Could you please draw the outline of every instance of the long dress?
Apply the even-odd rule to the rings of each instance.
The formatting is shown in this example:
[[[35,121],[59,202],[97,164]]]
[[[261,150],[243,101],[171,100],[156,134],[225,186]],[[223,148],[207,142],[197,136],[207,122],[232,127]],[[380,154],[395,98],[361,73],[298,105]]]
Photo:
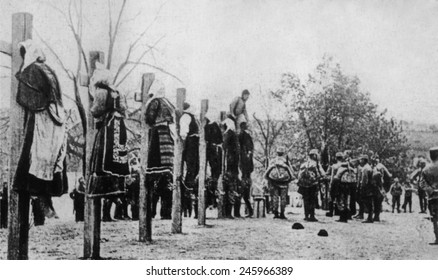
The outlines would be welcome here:
[[[126,127],[124,121],[124,113],[126,109],[125,105],[119,95],[115,98],[112,97],[113,91],[112,89],[103,85],[97,85],[97,89],[91,112],[97,120],[96,125],[97,132],[95,138],[90,163],[91,180],[88,193],[90,197],[118,195],[125,193],[125,179],[129,174],[127,135]]]
[[[17,97],[17,101],[25,110],[25,131],[24,140],[12,188],[16,191],[21,192],[26,192],[34,196],[60,196],[67,192],[68,188],[66,172],[66,133],[64,121],[65,117],[65,113],[62,102],[62,96],[56,74],[49,66],[42,62],[35,61],[20,72],[15,75],[19,82]]]

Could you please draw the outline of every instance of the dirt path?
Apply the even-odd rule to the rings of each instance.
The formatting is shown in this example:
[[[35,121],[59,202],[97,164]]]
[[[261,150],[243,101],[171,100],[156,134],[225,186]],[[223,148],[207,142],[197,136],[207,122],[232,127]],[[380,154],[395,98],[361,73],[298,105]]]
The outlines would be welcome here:
[[[336,218],[326,218],[323,211],[317,211],[318,223],[307,223],[302,221],[302,208],[288,208],[288,220],[274,220],[270,214],[265,218],[255,219],[219,220],[212,218],[216,215],[215,211],[207,211],[207,228],[197,226],[197,221],[192,218],[183,218],[183,235],[170,235],[170,221],[153,220],[153,243],[147,245],[138,242],[138,222],[122,221],[102,224],[102,234],[101,255],[106,258],[117,259],[438,259],[438,246],[429,246],[428,242],[433,240],[432,223],[425,219],[426,215],[417,212],[394,214],[387,212],[382,213],[382,222],[373,224],[363,224],[359,221],[353,221],[347,224],[335,222]],[[71,220],[49,220],[45,227],[32,227],[30,231],[29,259],[77,259],[82,256],[83,232],[83,223],[76,224]],[[6,259],[7,241],[7,230],[0,229],[0,259]],[[291,226],[296,220],[304,224],[305,230],[292,230]],[[327,229],[329,237],[320,237],[316,235],[320,229]]]

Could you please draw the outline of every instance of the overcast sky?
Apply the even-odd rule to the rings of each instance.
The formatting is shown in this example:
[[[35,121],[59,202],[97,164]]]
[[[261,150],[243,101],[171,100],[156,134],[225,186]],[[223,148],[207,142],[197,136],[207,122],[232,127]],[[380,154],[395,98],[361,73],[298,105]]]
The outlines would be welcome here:
[[[148,62],[155,63],[181,78],[184,85],[166,75],[157,73],[157,77],[165,87],[167,94],[173,98],[177,87],[187,87],[189,101],[199,103],[199,98],[208,98],[215,111],[224,110],[232,98],[246,88],[255,93],[249,102],[250,111],[258,111],[256,94],[260,89],[265,90],[278,88],[281,74],[288,71],[297,73],[304,78],[312,71],[325,53],[333,55],[347,74],[356,75],[362,80],[361,88],[371,93],[372,100],[382,108],[388,108],[390,114],[400,119],[422,122],[438,122],[437,88],[438,90],[438,1],[427,0],[407,1],[287,1],[236,0],[232,1],[207,0],[191,1],[176,0],[164,1],[128,1],[125,19],[132,19],[122,26],[114,58],[116,64],[122,61],[130,42],[151,22],[163,3],[159,16],[152,26],[145,42],[152,43],[165,34],[165,38],[157,45],[159,52],[147,58]],[[59,1],[40,1],[32,0],[16,1],[0,0],[0,40],[10,41],[11,13],[24,11],[34,14],[34,25],[39,34],[49,42],[71,69],[75,69],[76,57],[74,41],[61,15],[44,3],[52,2],[63,8]],[[87,50],[101,49],[107,53],[107,0],[102,0],[86,1],[85,15],[86,19],[84,43]],[[129,90],[139,89],[141,73],[151,69],[140,68],[122,87]],[[71,92],[71,85],[49,54],[47,63],[54,66],[60,76],[65,94]],[[7,98],[9,85],[7,79],[1,78],[1,88],[2,100],[9,102]],[[8,64],[8,58],[1,55],[0,64]],[[112,0],[116,10],[121,1]],[[0,71],[2,76],[9,73],[3,67]]]

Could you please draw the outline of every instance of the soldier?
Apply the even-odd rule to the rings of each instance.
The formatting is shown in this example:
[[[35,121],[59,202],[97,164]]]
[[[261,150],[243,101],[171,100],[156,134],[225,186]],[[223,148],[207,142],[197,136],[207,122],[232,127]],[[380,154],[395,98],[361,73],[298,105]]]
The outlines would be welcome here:
[[[329,210],[326,214],[327,217],[333,217],[334,205],[338,191],[340,189],[336,188],[336,183],[339,181],[334,180],[335,176],[337,173],[343,162],[344,158],[344,156],[342,152],[338,152],[337,154],[336,152],[336,163],[332,164],[328,169],[327,171],[327,175],[330,176],[329,179],[329,189],[327,193],[330,197],[329,203],[328,208],[329,206]]]
[[[248,213],[247,217],[253,217],[253,210],[249,198],[250,198],[251,186],[252,185],[251,174],[254,169],[253,158],[253,154],[254,146],[251,135],[247,131],[248,127],[246,122],[241,122],[241,133],[239,134],[240,152],[240,165],[242,184],[242,196],[244,200]],[[240,208],[240,205],[235,207]],[[240,209],[237,210],[238,213]]]
[[[317,201],[317,197],[320,181],[325,177],[325,173],[318,161],[318,152],[316,149],[312,149],[309,153],[309,157],[306,163],[301,165],[299,174],[298,179],[299,193],[303,195],[304,211],[305,216],[304,220],[312,222],[318,221],[315,217],[315,209]]]
[[[412,213],[412,193],[414,190],[414,188],[410,185],[409,181],[405,181],[404,183],[405,189],[404,187],[405,193],[404,198],[404,202],[402,206],[402,208],[404,211],[404,213],[406,213],[408,204],[409,206],[409,212]]]
[[[394,182],[391,186],[389,192],[391,194],[392,198],[392,213],[394,213],[395,209],[396,206],[397,208],[397,212],[400,213],[400,199],[403,192],[403,188],[401,184],[399,183],[399,179],[395,177]]]
[[[380,161],[379,157],[377,155],[373,160],[373,184],[375,185],[374,201],[374,216],[373,221],[380,221],[380,214],[382,210],[382,203],[386,197],[386,193],[384,187],[384,185],[390,182],[392,175],[384,165]]]
[[[188,188],[189,192],[184,194],[184,198],[185,208],[190,209],[193,204],[195,214],[194,218],[197,219],[198,211],[197,202],[198,192],[198,185],[196,181],[199,171],[199,124],[195,117],[194,113],[192,111],[189,103],[185,102],[183,108],[184,112],[180,120],[180,135],[184,142],[184,147],[182,156],[186,166],[185,185]]]
[[[247,122],[249,121],[248,114],[246,108],[246,102],[249,98],[250,93],[246,88],[244,91],[243,89],[241,96],[236,98],[231,102],[230,107],[230,111],[229,115],[235,122],[235,126],[237,130],[237,134],[241,133],[240,132],[240,124],[243,122]]]
[[[426,165],[426,161],[424,159],[420,159],[417,165],[418,168],[413,172],[410,176],[411,183],[415,184],[417,186],[417,190],[419,199],[420,209],[420,213],[426,213],[427,205],[426,193],[424,187],[425,189],[425,184],[423,176],[423,171]]]
[[[368,155],[362,155],[360,159],[360,164],[361,166],[359,178],[359,190],[364,206],[366,206],[368,210],[368,216],[367,220],[362,223],[374,223],[373,217],[374,203],[374,198],[375,192],[374,187],[375,187],[372,181],[373,175],[373,171],[372,167],[368,164],[369,159]],[[363,212],[359,214],[363,214]]]
[[[271,161],[270,165],[265,173],[264,178],[268,181],[270,193],[272,198],[272,211],[274,215],[274,219],[278,218],[281,219],[287,219],[285,216],[285,209],[287,202],[288,185],[294,178],[293,174],[285,157],[285,151],[284,147],[277,147],[277,157]],[[278,205],[280,201],[280,213],[278,210]]]
[[[429,152],[432,163],[428,165],[423,169],[423,173],[425,184],[424,190],[425,190],[428,196],[428,200],[430,207],[429,207],[431,214],[431,219],[433,226],[435,237],[435,242],[429,244],[432,245],[438,245],[438,147],[432,147]]]
[[[356,169],[357,161],[355,160],[350,161],[342,163],[333,179],[334,183],[337,189],[335,192],[336,204],[340,214],[340,218],[337,222],[348,222],[352,215],[350,207],[350,196],[352,192],[350,188],[355,188],[357,181]]]

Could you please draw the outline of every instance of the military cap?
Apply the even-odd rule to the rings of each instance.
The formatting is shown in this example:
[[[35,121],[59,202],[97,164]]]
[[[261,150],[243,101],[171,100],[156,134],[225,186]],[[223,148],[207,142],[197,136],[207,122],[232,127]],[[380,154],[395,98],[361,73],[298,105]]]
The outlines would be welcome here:
[[[315,154],[313,155],[318,155],[318,150],[316,149],[312,149],[311,151],[310,149],[309,155]]]
[[[429,153],[430,153],[430,157],[434,162],[437,158],[438,160],[438,146],[430,148]]]
[[[335,156],[337,157],[335,158],[343,158],[344,156],[345,155],[341,152],[337,152]]]
[[[292,229],[300,230],[305,228],[304,227],[301,223],[295,223],[292,225]]]
[[[318,236],[327,237],[328,236],[328,232],[326,230],[322,229],[318,232],[317,236],[318,234]]]
[[[285,153],[285,148],[283,146],[279,146],[278,148],[277,146],[276,152],[279,153]]]
[[[369,160],[369,156],[365,154],[361,154],[363,155],[360,155],[359,159],[362,160],[360,159],[364,159]]]

